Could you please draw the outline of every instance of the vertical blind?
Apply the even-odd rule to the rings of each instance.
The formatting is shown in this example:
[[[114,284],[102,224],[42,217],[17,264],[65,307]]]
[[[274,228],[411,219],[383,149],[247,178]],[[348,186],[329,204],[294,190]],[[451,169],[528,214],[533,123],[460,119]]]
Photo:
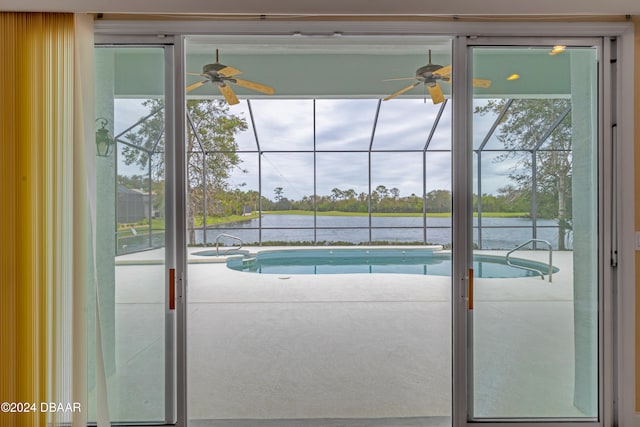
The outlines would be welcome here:
[[[86,333],[85,320],[87,267],[82,256],[91,238],[84,225],[91,223],[87,207],[87,181],[84,171],[86,160],[84,147],[92,147],[88,143],[93,121],[81,95],[92,92],[91,76],[80,71],[93,69],[82,64],[83,36],[92,35],[91,17],[66,14],[1,12],[0,18],[0,197],[0,350],[0,402],[35,403],[30,410],[16,406],[17,412],[0,412],[0,425],[38,426],[67,424],[86,425]],[[46,405],[50,402],[79,405],[80,411],[52,411]],[[90,53],[85,61],[93,61]],[[93,97],[86,103],[92,106]]]

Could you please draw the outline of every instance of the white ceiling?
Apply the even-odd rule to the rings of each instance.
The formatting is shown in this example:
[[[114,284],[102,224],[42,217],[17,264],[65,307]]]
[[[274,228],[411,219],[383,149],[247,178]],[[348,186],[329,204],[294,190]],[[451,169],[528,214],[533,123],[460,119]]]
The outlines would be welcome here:
[[[402,36],[384,38],[372,37],[368,45],[364,38],[346,36],[324,39],[291,36],[257,37],[242,36],[232,37],[197,36],[187,38],[186,70],[193,73],[200,73],[203,65],[215,62],[216,49],[220,50],[220,62],[243,71],[241,78],[275,87],[276,95],[269,96],[237,87],[238,96],[256,98],[381,98],[415,82],[415,70],[428,62],[428,51],[432,50],[433,64],[446,65],[451,64],[451,40],[441,37],[426,37],[406,36],[406,44]],[[572,56],[586,54],[595,57],[594,47],[574,47],[559,55],[549,55],[551,45],[545,47],[499,48],[480,48],[475,53],[474,77],[492,81],[490,88],[476,88],[475,97],[544,97],[568,96],[571,91],[570,69]],[[120,97],[144,97],[164,93],[162,48],[132,47],[97,49],[97,56],[111,52],[116,79],[115,96]],[[220,96],[215,85],[206,84],[188,94],[194,97]],[[419,87],[407,93],[403,97],[425,97],[425,88]],[[194,83],[203,77],[188,75],[186,85]],[[452,85],[443,82],[442,90],[448,97]],[[514,72],[522,77],[514,81],[506,80]]]
[[[426,58],[428,49],[434,51],[450,53],[451,49],[451,36],[387,35],[342,35],[338,33],[334,35],[311,36],[299,35],[273,35],[257,37],[250,35],[196,35],[187,37],[187,49],[190,54],[206,54],[211,55],[217,47],[222,52],[231,51],[235,54],[246,55],[265,55],[284,54],[289,55],[298,53],[315,54],[337,54],[396,55],[419,54]]]
[[[265,1],[261,0],[153,0],[60,0],[1,0],[0,10],[9,11],[51,11],[121,13],[132,13],[203,14],[328,15],[552,15],[556,14],[569,15],[611,15],[640,14],[640,1],[636,0],[458,0],[435,1],[415,0],[276,0]]]

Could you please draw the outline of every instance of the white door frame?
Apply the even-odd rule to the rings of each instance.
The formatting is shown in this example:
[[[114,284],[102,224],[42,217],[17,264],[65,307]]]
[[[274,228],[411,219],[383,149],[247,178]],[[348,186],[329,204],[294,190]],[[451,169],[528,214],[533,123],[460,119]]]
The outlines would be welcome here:
[[[599,277],[599,314],[598,349],[599,419],[593,420],[514,419],[486,420],[471,421],[473,390],[473,311],[468,306],[469,269],[473,266],[472,178],[473,164],[472,153],[472,92],[469,85],[470,77],[454,79],[454,142],[453,146],[454,178],[454,271],[453,275],[454,293],[454,426],[468,426],[481,424],[485,426],[515,426],[527,421],[528,425],[563,426],[611,426],[614,418],[616,391],[610,378],[614,378],[615,366],[613,346],[605,345],[613,342],[612,320],[609,315],[615,302],[610,298],[617,273],[616,269],[611,266],[610,258],[617,244],[613,227],[606,226],[615,222],[614,191],[607,191],[616,188],[617,183],[612,170],[613,135],[605,129],[615,130],[615,114],[610,105],[617,97],[611,94],[612,67],[608,66],[616,55],[609,46],[608,38],[564,39],[561,43],[573,46],[599,46],[599,81],[598,85],[599,111],[598,127],[599,165],[599,241],[601,246],[598,251],[600,260]],[[532,37],[515,38],[491,37],[458,37],[454,44],[454,69],[471,69],[471,49],[476,46],[517,47],[558,45],[558,38]]]
[[[611,219],[617,226],[612,232],[616,238],[618,266],[611,279],[613,300],[607,300],[604,309],[605,328],[604,337],[605,359],[613,362],[604,367],[606,396],[618,395],[615,407],[612,401],[604,400],[605,414],[617,413],[620,425],[634,425],[640,423],[640,415],[635,412],[636,389],[635,384],[635,295],[634,152],[633,84],[634,80],[634,27],[629,23],[477,22],[410,22],[388,21],[369,22],[362,21],[316,21],[306,22],[284,21],[221,21],[99,21],[95,23],[96,43],[139,44],[155,40],[156,44],[171,43],[165,36],[174,36],[173,71],[173,94],[175,109],[173,116],[173,133],[175,141],[174,164],[174,188],[185,188],[184,125],[185,108],[184,79],[184,35],[207,34],[291,34],[303,29],[310,34],[401,34],[458,36],[454,45],[453,62],[458,70],[466,70],[466,37],[508,37],[519,36],[542,37],[616,37],[618,41],[615,97],[613,104],[617,112],[616,125],[610,133],[616,147],[612,160],[616,166],[613,171],[616,181],[616,193],[623,196],[616,199]],[[185,212],[186,196],[182,190],[174,194],[175,241],[176,247],[175,264],[178,287],[176,309],[176,426],[187,426],[187,401],[186,314],[185,310],[187,271]],[[460,376],[460,368],[466,373],[466,348],[467,325],[462,310],[466,310],[466,276],[468,255],[454,261],[454,377],[455,425],[466,425],[466,374]],[[454,185],[454,192],[468,189],[469,171],[468,159],[454,155],[454,169],[462,174]],[[456,98],[453,116],[457,117],[454,137],[464,136],[468,129],[460,120],[466,115],[466,103]],[[467,231],[454,234],[454,247],[471,247],[472,238]],[[471,201],[459,197],[454,203],[454,212],[467,212]],[[468,230],[464,216],[454,214],[453,229]],[[466,79],[455,79],[454,94],[467,93]],[[603,427],[612,426],[612,418],[600,420]],[[501,427],[516,425],[511,423],[500,423]],[[571,427],[570,423],[562,423],[562,427]]]

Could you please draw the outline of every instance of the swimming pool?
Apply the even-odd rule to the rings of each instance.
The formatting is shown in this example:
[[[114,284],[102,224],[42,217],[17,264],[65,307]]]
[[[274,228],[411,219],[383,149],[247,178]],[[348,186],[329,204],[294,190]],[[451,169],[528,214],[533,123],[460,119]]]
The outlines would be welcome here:
[[[227,267],[237,271],[264,274],[338,274],[383,273],[451,276],[451,253],[429,249],[297,249],[295,250],[276,250],[259,252],[253,256],[233,257],[227,260]],[[474,273],[476,277],[487,278],[504,278],[539,277],[539,274],[526,268],[548,272],[548,264],[516,258],[510,258],[511,263],[525,268],[519,268],[507,264],[504,256],[484,255],[474,255]],[[553,267],[553,273],[557,272],[559,268]]]

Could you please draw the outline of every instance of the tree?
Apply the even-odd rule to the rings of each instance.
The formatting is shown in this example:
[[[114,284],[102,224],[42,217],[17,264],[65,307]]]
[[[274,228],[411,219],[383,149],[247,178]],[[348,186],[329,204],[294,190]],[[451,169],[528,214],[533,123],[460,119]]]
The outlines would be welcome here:
[[[400,190],[396,187],[394,187],[390,189],[389,192],[391,196],[394,200],[398,200],[400,197]]]
[[[516,161],[509,175],[519,190],[527,190],[541,194],[535,208],[542,213],[548,212],[558,221],[558,245],[560,250],[565,249],[565,237],[570,221],[568,206],[571,196],[572,134],[570,113],[561,118],[570,109],[570,99],[516,99],[512,103],[499,128],[497,138],[504,144],[505,154],[498,157],[497,161],[512,159]],[[507,100],[489,100],[484,106],[476,108],[475,112],[479,114],[498,113],[503,110]],[[533,188],[534,177],[537,182],[536,188]],[[552,130],[552,124],[559,124],[556,128]],[[537,173],[533,176],[534,166]]]
[[[357,195],[356,191],[353,189],[349,189],[345,191],[344,192],[344,197],[350,200],[355,200],[355,199]]]
[[[448,190],[433,190],[426,194],[426,206],[428,212],[451,212],[452,204],[452,193]]]
[[[333,201],[337,201],[343,198],[344,196],[344,192],[338,188],[333,188],[331,191],[332,194],[331,197]]]
[[[498,193],[503,205],[500,211],[523,212],[530,212],[531,206],[531,193],[530,189],[517,188],[510,184],[498,189]]]
[[[283,198],[283,188],[281,187],[277,187],[273,189],[275,194],[274,198],[276,202],[276,203],[281,201]]]
[[[118,184],[130,189],[141,189],[147,187],[149,183],[148,180],[149,180],[148,176],[134,174],[129,176],[127,175],[117,175],[117,182]]]
[[[389,194],[389,190],[383,185],[378,185],[374,191],[374,195],[375,193],[378,197],[378,200],[382,199],[387,198]]]
[[[232,170],[242,162],[236,152],[238,147],[235,137],[237,133],[248,128],[245,118],[232,113],[228,104],[222,100],[200,99],[187,101],[187,112],[188,118],[186,142],[187,161],[188,165],[187,178],[188,203],[187,208],[187,227],[191,230],[190,242],[195,242],[195,217],[200,216],[229,214],[225,209],[233,209],[234,204],[224,200],[225,197],[232,197],[233,192],[229,192],[228,179]],[[153,99],[142,103],[151,112],[157,112],[146,119],[126,137],[141,150],[127,146],[123,149],[124,161],[127,165],[134,164],[145,166],[151,161],[152,175],[158,179],[164,179],[164,155],[153,155],[164,152],[164,132],[163,101]]]

